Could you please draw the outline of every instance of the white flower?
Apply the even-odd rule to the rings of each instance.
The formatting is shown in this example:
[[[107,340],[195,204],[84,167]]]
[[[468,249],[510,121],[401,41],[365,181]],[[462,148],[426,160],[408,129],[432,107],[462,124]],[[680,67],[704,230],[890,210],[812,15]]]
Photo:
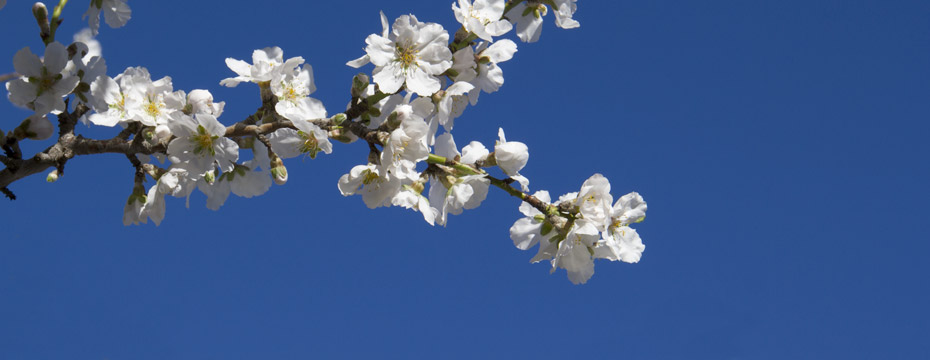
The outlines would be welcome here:
[[[238,147],[236,143],[224,136],[226,129],[214,116],[206,114],[197,114],[192,117],[180,112],[174,112],[168,124],[169,130],[177,137],[169,143],[167,151],[170,160],[174,163],[190,163],[192,171],[202,174],[213,169],[216,163],[225,172],[233,170],[235,162],[238,158]]]
[[[604,231],[609,224],[612,209],[611,204],[613,200],[610,190],[610,184],[608,180],[600,174],[595,174],[584,182],[573,204],[578,207],[582,216],[596,226],[598,230]]]
[[[367,45],[366,50],[369,59],[376,67],[373,72],[373,80],[384,93],[395,93],[405,84],[409,90],[421,96],[429,96],[439,90],[442,85],[437,77],[452,66],[452,55],[448,47],[448,33],[437,23],[419,23],[414,15],[402,15],[394,22],[391,33],[387,36],[372,34],[366,40]],[[356,65],[364,63],[363,58],[349,64]]]
[[[232,78],[228,78],[221,81],[220,84],[229,87],[235,87],[241,82],[252,82],[257,83],[270,81],[275,74],[280,72],[284,69],[292,69],[298,66],[304,62],[303,57],[296,57],[290,58],[285,62],[283,59],[283,51],[278,47],[271,47],[253,51],[253,64],[251,65],[244,61],[231,58],[225,60],[228,67],[235,72],[239,76]]]
[[[454,73],[454,80],[457,82],[461,81],[468,82],[472,81],[477,75],[477,60],[473,46],[467,46],[461,49],[460,49],[453,54],[453,64],[450,69],[451,69],[450,73]]]
[[[208,90],[200,89],[196,89],[187,94],[184,90],[180,90],[167,94],[164,99],[168,109],[176,109],[188,115],[199,114],[208,114],[218,118],[222,113],[225,106],[225,102],[214,102],[214,98]]]
[[[258,170],[258,165],[256,161],[251,160],[239,165],[235,165],[233,171],[225,172],[211,184],[204,180],[198,182],[197,187],[208,197],[206,206],[212,210],[218,210],[226,201],[230,193],[236,194],[238,196],[248,198],[261,195],[265,193],[270,189],[272,181],[270,171],[268,170]]]
[[[566,29],[576,28],[580,26],[579,22],[571,18],[577,9],[577,0],[554,0],[555,8],[554,6],[556,21],[556,25],[561,28]]]
[[[512,24],[506,20],[501,20],[506,4],[506,0],[475,0],[473,4],[470,0],[458,0],[459,6],[457,6],[453,3],[452,8],[455,14],[457,21],[463,25],[466,30],[487,41],[493,41],[492,36],[500,36],[508,32],[512,29]]]
[[[435,154],[449,159],[453,159],[458,156],[460,163],[473,165],[478,161],[483,161],[487,159],[489,152],[485,146],[479,142],[473,141],[463,148],[461,154],[457,149],[454,139],[451,133],[444,133],[436,138],[434,149]]]
[[[544,236],[542,233],[542,229],[545,222],[545,215],[537,209],[525,202],[521,202],[519,210],[525,217],[517,220],[510,229],[510,236],[515,246],[519,249],[526,250],[540,243],[541,240],[547,240],[553,237],[557,233],[550,229]],[[551,201],[548,191],[542,190],[533,194],[534,197],[547,204]],[[540,244],[540,252],[546,247]]]
[[[634,191],[619,198],[611,210],[610,217],[610,225],[603,233],[603,238],[595,249],[597,257],[607,258],[613,261],[619,260],[629,263],[635,263],[639,261],[645,248],[637,232],[628,226],[629,224],[642,221],[645,217],[647,205],[639,194]]]
[[[314,159],[320,151],[328,154],[332,153],[332,143],[330,142],[326,131],[309,121],[303,120],[297,120],[292,123],[300,130],[296,130],[285,128],[279,129],[267,136],[276,155],[283,159],[291,158],[304,154]],[[268,166],[264,164],[259,164],[262,166]]]
[[[44,59],[40,59],[37,55],[33,54],[28,47],[20,50],[14,56],[14,69],[23,77],[9,81],[6,85],[10,101],[17,105],[27,107],[42,115],[49,113],[58,114],[67,109],[62,98],[71,93],[79,82],[79,78],[64,71],[68,60],[67,49],[60,43],[54,42],[47,45]]]
[[[476,88],[480,88],[484,93],[492,93],[497,91],[504,83],[504,79],[502,70],[497,64],[511,59],[517,50],[516,44],[512,41],[508,39],[502,39],[489,46],[485,43],[479,44],[476,49],[478,61],[475,70],[475,77],[470,81]],[[469,94],[469,99],[472,105],[475,105],[481,92],[472,90]]]
[[[562,268],[566,269],[569,279],[575,284],[583,284],[594,274],[594,265],[592,256],[594,247],[600,236],[594,224],[584,219],[579,219],[574,222],[572,229],[568,233],[565,239],[559,242],[558,250],[555,256],[552,260],[552,273],[557,268]]]
[[[358,165],[352,168],[350,173],[343,175],[338,182],[338,187],[341,193],[346,196],[361,194],[366,205],[372,209],[383,206],[389,206],[393,197],[400,191],[401,183],[399,179],[389,174],[375,165],[371,164],[365,165]]]
[[[137,225],[140,223],[147,223],[147,216],[145,213],[145,205],[147,201],[144,190],[140,185],[135,188],[132,194],[130,195],[124,208],[123,223],[126,226],[131,225]]]
[[[137,109],[141,101],[138,97],[128,96],[127,92],[123,90],[115,80],[104,75],[97,78],[90,86],[93,101],[90,106],[97,112],[90,115],[88,118],[90,122],[96,125],[111,127],[122,121],[128,120],[132,116],[128,111]]]
[[[446,179],[431,178],[429,196],[430,206],[437,209],[440,209],[440,213],[436,220],[441,225],[445,226],[447,221],[448,214],[457,215],[462,213],[463,209],[472,209],[478,207],[486,197],[488,192],[490,182],[485,175],[468,175],[459,177],[447,176]],[[449,183],[449,187],[445,186],[445,182]]]
[[[641,239],[636,230],[626,226],[610,226],[603,239],[598,242],[595,251],[595,256],[599,258],[605,258],[614,261],[618,260],[629,263],[637,263],[641,257],[645,247]]]
[[[495,159],[498,165],[507,175],[520,183],[523,191],[529,191],[528,186],[529,180],[518,173],[527,164],[529,155],[527,146],[521,142],[507,141],[503,129],[499,127],[499,139],[495,146]]]
[[[633,223],[642,222],[645,218],[645,213],[647,209],[647,205],[641,195],[636,192],[631,192],[618,199],[611,211],[612,224],[619,226],[625,226]]]
[[[507,13],[508,18],[516,25],[518,37],[524,42],[535,42],[539,39],[542,29],[543,17],[548,12],[548,8],[542,4],[532,4],[528,5],[522,2],[513,8]]]
[[[131,10],[127,4],[127,0],[98,0],[91,1],[88,9],[81,19],[89,17],[89,26],[95,36],[98,32],[99,28],[99,15],[102,9],[104,14],[105,22],[112,28],[118,28],[123,26],[131,19]]]
[[[25,119],[24,123],[29,122],[25,128],[25,134],[27,138],[34,140],[43,140],[47,139],[53,135],[55,128],[46,115],[34,114]]]
[[[134,120],[142,122],[144,125],[166,127],[168,114],[174,109],[181,110],[187,105],[180,98],[184,97],[183,92],[171,93],[171,79],[166,77],[156,82],[152,82],[148,70],[143,67],[130,67],[115,78],[110,78],[106,76],[98,76],[90,86],[92,98],[91,106],[97,113],[89,115],[89,120],[96,125],[107,126],[113,126],[120,122]]]
[[[414,182],[416,183],[403,185],[401,189],[391,200],[391,204],[395,206],[400,206],[421,212],[425,220],[431,225],[435,225],[435,220],[439,214],[438,210],[430,206],[429,200],[421,194],[423,186],[418,182]]]
[[[132,117],[132,119],[140,122],[144,125],[148,126],[167,125],[170,113],[176,110],[182,110],[175,108],[170,108],[166,102],[166,98],[172,93],[173,89],[171,78],[166,76],[156,81],[152,81],[147,69],[140,67],[136,68],[128,68],[121,76],[131,76],[131,79],[127,79],[127,86],[123,86],[123,82],[121,81],[121,90],[128,92],[128,96],[138,99],[131,102],[133,106],[128,112]],[[115,80],[121,80],[120,76]]]
[[[403,104],[397,107],[395,111],[400,124],[396,129],[392,131],[383,148],[380,159],[381,165],[387,169],[392,175],[402,179],[416,180],[419,176],[415,169],[417,163],[426,159],[430,153],[428,141],[430,135],[429,126],[412,105]]]
[[[438,123],[443,126],[446,130],[452,130],[454,123],[454,119],[460,116],[463,112],[468,103],[468,98],[465,94],[474,89],[474,85],[463,81],[459,81],[454,83],[442,92],[440,100],[436,105]]]
[[[278,100],[275,107],[277,113],[292,121],[326,118],[326,111],[321,101],[308,96],[316,90],[313,82],[312,67],[306,63],[301,69],[284,69],[280,72],[274,74],[271,81],[271,88]]]
[[[94,38],[95,36],[92,30],[88,28],[84,28],[73,35],[73,41],[83,43],[86,47],[86,53],[82,56],[86,63],[91,58],[96,56],[98,57],[102,57],[102,48],[100,42]]]

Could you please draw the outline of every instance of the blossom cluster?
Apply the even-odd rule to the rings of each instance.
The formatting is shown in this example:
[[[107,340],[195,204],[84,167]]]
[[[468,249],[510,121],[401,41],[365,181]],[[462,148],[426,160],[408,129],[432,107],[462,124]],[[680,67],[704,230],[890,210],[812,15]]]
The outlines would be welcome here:
[[[336,184],[344,196],[359,195],[368,208],[396,206],[418,211],[429,225],[446,225],[450,216],[481,205],[493,185],[524,200],[519,209],[524,216],[509,229],[515,247],[524,250],[540,245],[533,262],[551,260],[552,269],[565,268],[572,283],[584,283],[592,276],[595,258],[637,263],[645,247],[631,224],[645,219],[646,202],[634,191],[613,202],[609,181],[598,173],[586,180],[579,191],[563,195],[553,204],[546,190],[529,195],[529,180],[520,173],[529,162],[529,149],[524,143],[507,139],[502,127],[492,148],[473,140],[460,149],[451,133],[455,121],[470,106],[475,106],[481,93],[495,93],[505,83],[501,64],[514,58],[518,44],[504,37],[513,31],[523,43],[539,40],[542,21],[551,6],[557,27],[573,28],[579,25],[573,18],[577,0],[457,0],[451,7],[460,27],[452,36],[438,23],[422,22],[411,14],[398,16],[391,24],[381,12],[381,32],[366,37],[365,55],[346,63],[356,69],[372,63],[371,77],[363,73],[353,79],[352,98],[345,112],[329,117],[322,102],[309,96],[316,90],[312,67],[300,56],[285,59],[282,49],[270,47],[253,51],[251,62],[227,57],[226,64],[236,75],[219,82],[228,88],[251,82],[261,89],[262,107],[246,120],[227,127],[218,120],[226,106],[205,89],[175,90],[170,77],[154,79],[145,67],[131,67],[110,78],[98,43],[93,37],[98,33],[101,13],[110,27],[122,27],[132,16],[126,0],[93,0],[85,15],[91,27],[75,37],[75,42],[66,47],[49,35],[43,58],[24,48],[14,55],[14,67],[21,76],[7,83],[10,101],[34,112],[17,130],[18,139],[46,139],[55,131],[47,114],[62,114],[82,106],[81,119],[87,125],[122,128],[121,139],[147,151],[128,154],[136,172],[133,189],[124,208],[123,224],[145,223],[150,219],[157,225],[164,219],[166,195],[189,199],[195,190],[205,194],[207,207],[216,210],[233,194],[248,198],[266,193],[274,182],[282,186],[288,178],[283,159],[332,153],[331,139],[349,143],[363,138],[371,150],[365,163],[352,167]],[[495,166],[503,176],[497,179],[488,171]],[[155,184],[143,186],[148,177]],[[57,179],[56,171],[48,179]]]
[[[538,39],[538,28],[519,27],[519,22],[525,14],[517,6],[508,10],[505,0],[460,0],[451,6],[457,20],[462,26],[451,45],[449,33],[439,24],[419,21],[414,15],[402,15],[392,23],[381,13],[382,32],[366,37],[365,55],[346,64],[358,68],[370,63],[375,66],[372,72],[373,84],[358,95],[364,99],[379,96],[370,113],[362,116],[369,128],[386,130],[391,134],[384,139],[382,152],[366,164],[356,166],[339,180],[339,189],[345,195],[360,194],[368,207],[401,206],[421,212],[428,223],[445,225],[449,215],[477,207],[486,197],[490,182],[481,166],[497,165],[507,177],[519,183],[523,191],[529,191],[529,180],[518,172],[527,164],[529,155],[527,146],[520,142],[506,140],[503,129],[499,129],[499,139],[492,154],[482,143],[470,142],[460,153],[451,134],[455,119],[462,115],[467,105],[476,106],[480,93],[495,93],[505,82],[500,64],[511,59],[517,50],[517,45],[510,39],[493,39],[509,33],[517,25],[519,37],[525,41]],[[463,171],[440,165],[419,172],[417,164],[427,160],[432,148],[434,154],[470,167],[476,171]],[[531,1],[533,9],[545,9],[547,5]],[[421,194],[428,183],[430,187],[428,197]],[[573,8],[565,15],[570,19]],[[446,131],[439,135],[440,126]]]
[[[557,231],[544,213],[526,203],[521,204],[519,210],[525,216],[514,223],[510,230],[510,234],[515,246],[523,251],[539,244],[538,251],[531,261],[535,262],[550,259],[553,272],[558,268],[565,268],[569,278],[574,284],[585,283],[594,273],[593,259],[600,258],[631,263],[638,263],[645,248],[637,232],[629,226],[644,220],[647,206],[643,198],[635,191],[622,196],[614,203],[610,191],[610,182],[600,174],[595,174],[583,183],[580,191],[564,194],[553,204],[549,204],[551,200],[550,195],[547,191],[538,191],[532,196],[555,208],[568,208],[575,214],[569,226],[563,232]]]

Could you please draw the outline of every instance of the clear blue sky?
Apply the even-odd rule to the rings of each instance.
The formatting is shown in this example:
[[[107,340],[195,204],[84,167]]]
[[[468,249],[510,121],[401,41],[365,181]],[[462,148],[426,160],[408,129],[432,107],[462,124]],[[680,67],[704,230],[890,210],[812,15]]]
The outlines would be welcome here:
[[[475,139],[492,146],[499,126],[531,148],[526,174],[534,190],[547,189],[554,195],[576,190],[595,171],[610,179],[616,197],[635,189],[649,202],[648,219],[637,227],[647,247],[640,264],[599,262],[589,284],[574,287],[562,271],[548,275],[549,264],[528,264],[533,254],[513,247],[507,231],[519,215],[517,201],[495,190],[480,208],[452,218],[446,228],[428,226],[417,213],[399,208],[368,210],[359,197],[343,198],[336,189],[337,178],[366,159],[366,146],[335,144],[335,154],[289,162],[290,181],[255,199],[231,198],[218,213],[206,209],[201,194],[185,210],[183,200],[170,198],[162,226],[122,226],[122,210],[132,186],[132,169],[124,157],[114,155],[74,158],[57,184],[46,184],[42,175],[13,184],[17,202],[0,201],[0,359],[473,358],[716,359],[930,358],[930,303],[927,226],[930,176],[930,3],[923,1],[581,1],[576,15],[580,29],[558,30],[549,14],[540,43],[521,44],[514,59],[502,65],[506,84],[456,120],[455,135],[461,145]],[[380,31],[379,9],[391,19],[407,13],[457,29],[449,1],[274,2],[274,7],[254,1],[132,1],[133,18],[124,29],[102,28],[100,37],[111,77],[129,66],[147,66],[154,77],[172,76],[175,89],[207,88],[228,106],[219,120],[228,125],[251,114],[260,102],[256,86],[220,87],[217,82],[234,74],[222,63],[226,56],[248,60],[253,49],[280,45],[286,57],[302,55],[314,66],[319,97],[333,114],[345,106],[353,70],[343,64],[363,54],[365,36]],[[27,1],[11,0],[0,12],[0,72],[12,71],[12,55],[23,46],[41,47]],[[88,1],[71,1],[59,37],[66,39],[86,24],[79,19]],[[28,114],[0,100],[0,128],[9,129]],[[78,127],[85,136],[111,137],[115,130]],[[48,145],[44,142],[25,149],[29,154]]]

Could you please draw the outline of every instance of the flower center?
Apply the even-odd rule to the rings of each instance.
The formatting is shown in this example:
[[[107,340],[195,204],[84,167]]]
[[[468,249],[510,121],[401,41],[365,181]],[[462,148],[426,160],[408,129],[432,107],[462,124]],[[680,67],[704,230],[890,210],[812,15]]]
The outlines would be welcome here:
[[[411,44],[405,44],[396,46],[395,55],[396,61],[400,62],[404,70],[408,69],[412,65],[416,65],[418,50]]]
[[[379,184],[383,181],[379,175],[374,173],[370,170],[365,170],[363,173],[363,179],[362,181],[364,185],[370,185],[374,183],[378,183]]]
[[[197,133],[191,135],[190,140],[195,146],[194,151],[197,154],[204,154],[205,152],[209,152],[211,156],[215,156],[215,150],[213,146],[213,141],[219,137],[217,136],[213,136],[207,132],[205,128],[201,125],[198,124]]]
[[[305,141],[300,145],[299,149],[301,153],[307,153],[311,159],[315,159],[318,152],[322,150],[319,146],[319,142],[312,134],[308,134],[302,131],[298,131],[298,135]]]
[[[161,102],[158,96],[148,96],[146,102],[143,106],[145,113],[153,118],[157,118],[162,113],[161,109],[165,108],[165,104]],[[124,102],[124,99],[120,100]]]

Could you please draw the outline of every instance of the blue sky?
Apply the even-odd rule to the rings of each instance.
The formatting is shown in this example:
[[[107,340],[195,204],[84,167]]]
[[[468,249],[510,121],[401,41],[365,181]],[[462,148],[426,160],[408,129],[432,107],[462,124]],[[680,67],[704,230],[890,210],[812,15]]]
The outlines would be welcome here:
[[[517,201],[494,189],[481,207],[450,219],[448,227],[429,227],[419,214],[399,208],[368,210],[360,198],[340,196],[335,181],[367,156],[366,146],[335,144],[334,154],[288,162],[290,181],[255,199],[231,198],[218,213],[205,208],[203,195],[193,196],[189,210],[180,199],[168,199],[167,217],[161,226],[122,226],[122,209],[132,187],[132,170],[125,158],[114,155],[74,158],[57,184],[35,176],[12,185],[20,200],[0,205],[0,359],[451,358],[619,358],[642,359],[925,358],[930,356],[930,324],[926,226],[930,117],[930,2],[903,1],[708,1],[581,1],[576,16],[580,29],[558,30],[549,14],[539,43],[518,43],[516,58],[502,65],[506,82],[498,93],[485,95],[456,122],[454,135],[461,145],[475,139],[491,147],[501,125],[509,138],[528,144],[531,156],[524,173],[533,187],[557,195],[576,190],[594,172],[610,178],[615,197],[636,190],[649,202],[648,220],[636,226],[647,248],[639,264],[597,262],[595,275],[586,285],[573,286],[561,270],[550,276],[548,264],[528,264],[534,252],[514,249],[507,230],[520,215]],[[219,87],[219,80],[233,75],[222,62],[227,57],[248,59],[253,49],[280,45],[286,57],[302,55],[314,66],[318,97],[332,114],[345,106],[353,70],[343,64],[363,54],[365,36],[380,31],[379,9],[391,19],[408,12],[452,30],[458,27],[447,1],[275,2],[275,6],[258,6],[256,1],[132,1],[133,18],[124,29],[101,28],[100,39],[111,77],[129,66],[147,66],[154,77],[172,76],[175,89],[207,88],[228,105],[219,120],[228,125],[250,115],[260,102],[255,86]],[[26,1],[12,0],[0,12],[0,74],[12,70],[12,55],[23,46],[42,47]],[[87,1],[71,1],[59,37],[65,40],[86,24],[79,19]],[[2,100],[0,128],[8,129],[29,114]],[[84,136],[111,137],[115,131],[80,127]],[[45,141],[25,147],[30,154],[49,145]]]

